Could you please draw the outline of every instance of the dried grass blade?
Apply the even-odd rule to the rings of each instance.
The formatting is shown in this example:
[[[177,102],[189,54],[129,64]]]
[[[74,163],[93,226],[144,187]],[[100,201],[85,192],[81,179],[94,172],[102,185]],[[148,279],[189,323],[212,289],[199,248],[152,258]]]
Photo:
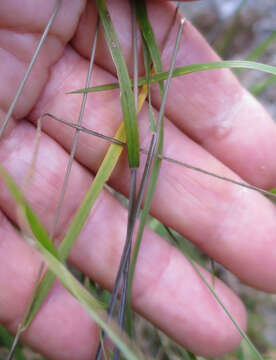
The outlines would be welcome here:
[[[10,106],[6,115],[3,123],[0,130],[0,138],[1,138],[6,128],[10,118],[11,117],[18,100],[21,94],[30,74],[33,67],[39,54],[41,48],[47,37],[49,31],[52,25],[61,5],[62,1],[63,0],[57,0],[56,5],[51,15],[42,35],[32,58],[29,64],[22,80],[19,86],[15,96]]]
[[[58,202],[53,224],[51,229],[50,238],[53,239],[55,234],[59,219],[63,202],[65,195],[74,159],[76,150],[77,148],[78,138],[80,130],[76,126],[76,130],[74,135],[73,142],[68,163],[66,168],[66,172],[59,199]],[[99,15],[97,19],[96,29],[94,37],[91,51],[90,60],[85,87],[87,88],[91,81],[92,73],[93,69],[98,37],[100,22]],[[88,94],[84,92],[81,107],[77,123],[78,126],[81,126],[83,118],[86,102]]]
[[[78,130],[85,133],[95,136],[114,144],[125,146],[127,144],[126,143],[121,141],[118,139],[107,136],[90,129],[87,129],[87,128],[80,125],[74,124],[76,123],[69,122],[60,118],[56,117],[56,116],[49,113],[44,113],[40,119],[41,120],[45,117],[49,117],[70,127]]]
[[[243,182],[237,181],[233,179],[219,175],[203,169],[175,159],[162,155],[157,155],[160,159],[179,165],[187,168],[216,178],[225,181],[244,187],[261,193],[265,195],[274,199],[276,199],[276,194],[270,191],[267,191],[258,187]],[[141,152],[148,154],[148,150],[141,149]]]

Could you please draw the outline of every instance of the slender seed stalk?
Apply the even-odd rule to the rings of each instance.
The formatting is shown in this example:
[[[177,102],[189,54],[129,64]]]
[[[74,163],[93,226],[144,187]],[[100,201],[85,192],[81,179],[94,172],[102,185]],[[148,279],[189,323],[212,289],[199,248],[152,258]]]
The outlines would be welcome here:
[[[159,158],[166,161],[182,166],[187,168],[216,178],[225,181],[253,190],[261,193],[275,200],[276,200],[276,194],[274,194],[266,190],[265,190],[253,185],[247,184],[243,182],[237,181],[233,179],[213,173],[209,171],[203,169],[189,164],[166,156],[160,155],[158,155]],[[147,154],[147,150],[141,149],[141,152]]]
[[[22,80],[19,86],[15,96],[10,106],[6,115],[3,123],[0,130],[0,138],[1,138],[6,128],[14,110],[18,100],[22,92],[30,74],[33,67],[36,61],[40,51],[46,39],[50,29],[59,10],[62,2],[62,0],[57,0],[56,5],[51,15],[42,35],[35,51],[26,71]]]
[[[180,161],[167,156],[158,154],[159,155],[154,155],[154,157],[189,169],[195,171],[202,173],[209,176],[214,177],[221,180],[232,183],[236,185],[250,189],[258,192],[266,196],[276,200],[276,195],[270,192],[259,187],[242,182],[220,175],[216,174],[212,172],[192,165],[185,162]],[[59,118],[49,113],[45,113],[41,118],[48,116],[52,118],[57,121],[61,122],[70,127],[78,129],[83,132],[90,134],[103,139],[112,143],[123,146],[126,146],[126,143],[115,138],[110,137],[99,133],[82,126],[79,126],[75,124]],[[140,147],[140,152],[143,154],[148,155],[149,151]]]
[[[67,165],[66,172],[62,188],[57,207],[55,215],[53,224],[50,235],[50,239],[53,239],[55,234],[59,219],[63,202],[68,184],[71,171],[76,151],[80,130],[77,126],[76,128],[69,160]],[[100,20],[99,15],[97,19],[96,29],[93,41],[91,52],[89,67],[87,75],[86,83],[85,87],[88,88],[91,81],[92,74],[97,44],[99,30]],[[81,107],[77,123],[78,126],[81,126],[88,94],[84,92]]]
[[[122,290],[120,300],[118,320],[118,324],[122,329],[124,322],[126,305],[128,288],[129,276],[130,258],[131,254],[132,238],[132,234],[134,229],[136,218],[135,205],[136,191],[136,187],[137,171],[132,169],[131,172],[130,196],[129,207],[128,221],[127,230],[126,244],[127,246],[126,263],[122,271],[122,278],[123,276],[122,285]],[[118,347],[115,347],[114,351],[113,360],[119,360],[120,356],[120,351]],[[124,255],[122,253],[122,258]]]
[[[121,141],[118,139],[104,135],[93,130],[87,128],[68,121],[62,119],[55,116],[55,115],[48,113],[44,113],[41,117],[40,119],[42,119],[47,116],[70,127],[71,127],[85,133],[95,136],[112,143],[125,146],[127,144],[126,143]]]

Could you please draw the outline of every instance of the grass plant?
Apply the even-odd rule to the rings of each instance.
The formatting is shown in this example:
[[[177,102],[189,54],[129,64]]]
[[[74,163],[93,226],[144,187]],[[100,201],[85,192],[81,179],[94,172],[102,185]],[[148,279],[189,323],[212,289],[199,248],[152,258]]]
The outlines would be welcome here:
[[[112,358],[119,360],[121,354],[128,359],[142,359],[147,355],[130,339],[134,333],[135,324],[132,317],[130,303],[132,283],[139,249],[159,174],[162,161],[168,161],[201,172],[203,176],[215,176],[222,181],[226,181],[258,191],[273,198],[276,195],[262,189],[224,177],[165,156],[162,152],[164,130],[163,121],[167,95],[171,78],[195,72],[221,68],[248,69],[257,70],[272,75],[268,84],[275,82],[276,67],[251,61],[260,56],[276,37],[274,33],[250,55],[247,61],[226,61],[188,65],[177,69],[174,63],[184,21],[181,24],[176,41],[170,69],[163,72],[161,57],[162,50],[158,46],[147,14],[146,1],[133,2],[133,12],[137,19],[142,38],[144,53],[144,64],[146,75],[138,79],[137,62],[134,66],[134,77],[131,81],[122,51],[106,5],[104,0],[96,0],[99,16],[97,30],[102,22],[107,43],[117,71],[118,82],[90,88],[98,30],[96,32],[91,51],[91,58],[85,88],[72,90],[70,97],[77,93],[84,94],[77,124],[73,124],[52,114],[44,114],[64,123],[64,126],[75,127],[75,135],[63,187],[61,193],[53,226],[49,235],[26,200],[23,193],[3,167],[0,167],[0,176],[17,202],[22,224],[22,230],[34,239],[37,248],[41,253],[49,268],[38,285],[23,318],[13,345],[10,336],[4,328],[0,326],[0,340],[3,345],[11,349],[7,359],[13,358],[20,360],[25,359],[20,347],[15,348],[20,335],[28,327],[39,310],[55,279],[57,277],[72,296],[76,298],[98,324],[103,331],[97,357],[101,359],[106,334],[116,344]],[[109,299],[109,307],[106,313],[104,304],[92,295],[99,291],[94,286],[92,291],[88,291],[86,287],[72,275],[64,263],[67,258],[89,215],[98,196],[110,177],[123,151],[127,147],[131,179],[127,239],[113,292]],[[56,248],[52,241],[59,218],[78,142],[78,134],[83,132],[102,137],[111,143],[103,161],[81,205],[75,215],[60,246]],[[121,92],[122,124],[113,138],[104,136],[84,127],[82,121],[88,92],[112,90],[119,87]],[[171,230],[167,228],[167,235],[179,250],[184,253],[190,263],[234,324],[244,339],[244,343],[234,355],[238,360],[247,359],[245,352],[249,352],[252,359],[265,359],[248,337],[240,328],[231,314],[219,298],[214,289],[201,274],[195,262],[189,255],[183,245],[184,239],[180,240]],[[55,8],[24,78],[8,112],[0,133],[0,137],[5,130],[16,103],[22,91],[43,43],[59,9],[61,1],[57,1]],[[147,98],[148,100],[150,128],[152,132],[151,144],[148,150],[140,149],[137,116]],[[155,122],[150,97],[150,85],[158,81],[162,100],[158,118]],[[140,186],[136,190],[136,170],[139,166],[141,151],[148,156]],[[170,344],[178,358],[191,360],[198,358],[186,350]],[[130,263],[130,252],[135,223],[140,214],[140,221],[133,258]],[[122,284],[122,293],[119,308],[119,325],[109,317],[113,314],[117,297],[120,290]],[[121,331],[125,323],[124,316],[127,311],[126,328],[128,335]],[[266,83],[251,91],[257,93],[267,86]],[[135,44],[133,56],[137,60],[137,49]],[[133,26],[134,44],[137,29]],[[164,359],[168,355],[164,346]],[[103,354],[108,358],[108,350]],[[143,210],[140,205],[144,199]],[[135,21],[134,15],[132,21],[133,25]],[[224,359],[231,359],[230,355]],[[163,225],[158,223],[158,228]]]

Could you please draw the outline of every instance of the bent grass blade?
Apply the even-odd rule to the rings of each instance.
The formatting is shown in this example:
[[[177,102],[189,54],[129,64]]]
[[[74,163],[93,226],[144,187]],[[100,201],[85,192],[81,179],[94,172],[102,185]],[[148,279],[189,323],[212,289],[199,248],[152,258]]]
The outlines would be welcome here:
[[[36,242],[37,247],[41,253],[44,259],[49,266],[54,275],[57,276],[66,289],[74,296],[87,311],[92,318],[103,328],[112,340],[120,349],[127,358],[135,360],[144,358],[141,351],[123,335],[121,331],[115,323],[108,319],[106,312],[102,308],[102,304],[87,291],[79,282],[67,269],[63,264],[62,260],[43,226],[25,199],[14,181],[4,168],[0,165],[0,176],[14,198],[17,204],[20,208],[24,217],[32,232],[33,237]]]
[[[111,174],[119,159],[124,147],[117,144],[112,143],[109,148],[93,182],[77,212],[58,250],[59,255],[62,261],[66,259],[88,216],[98,196]],[[35,297],[32,303],[29,314],[24,325],[26,329],[33,319],[50,289],[55,279],[54,274],[48,270],[45,274],[39,286]],[[124,125],[123,122],[115,135],[115,139],[125,144],[126,138]],[[140,92],[138,100],[138,111],[140,111],[147,96],[147,91],[146,87],[143,87]]]
[[[258,62],[238,60],[226,60],[228,61],[211,62],[188,65],[181,67],[175,68],[172,77],[177,77],[196,72],[226,68],[234,69],[237,68],[255,70],[270,74],[276,76],[276,67]],[[76,94],[88,92],[93,92],[109,90],[115,89],[119,87],[119,83],[104,84],[106,85],[97,86],[86,89],[80,89],[69,92],[69,94]],[[167,80],[168,76],[168,71],[164,71],[164,72],[152,74],[150,78],[150,83],[154,83],[159,82],[163,80]],[[147,84],[147,77],[142,77],[138,79],[138,86]]]

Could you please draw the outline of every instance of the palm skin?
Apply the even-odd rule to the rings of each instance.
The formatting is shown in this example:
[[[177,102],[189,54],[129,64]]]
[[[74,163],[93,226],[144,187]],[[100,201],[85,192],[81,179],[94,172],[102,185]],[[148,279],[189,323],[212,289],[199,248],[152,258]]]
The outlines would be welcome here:
[[[172,80],[166,111],[164,154],[216,173],[236,179],[242,178],[252,184],[266,188],[275,187],[276,179],[275,151],[276,129],[274,123],[259,104],[244,90],[229,70],[217,70],[194,74]],[[274,277],[276,260],[274,241],[276,235],[276,212],[271,202],[259,194],[164,162],[151,209],[153,215],[191,240],[204,251],[235,274],[245,283],[268,292],[276,292]],[[81,95],[65,95],[69,91],[84,87],[92,38],[95,30],[97,16],[93,2],[65,0],[61,8],[0,144],[0,161],[22,187],[32,159],[37,119],[46,111],[74,123],[79,115]],[[177,342],[192,351],[205,356],[217,356],[238,346],[240,335],[182,254],[151,231],[146,229],[135,273],[132,301],[134,309],[164,331]],[[91,359],[98,345],[98,329],[79,304],[56,282],[38,315],[23,336],[24,341],[51,359]],[[19,0],[2,0],[0,4],[0,76],[1,80],[0,115],[3,119],[47,21],[55,5],[55,1],[29,1],[23,6]],[[0,320],[10,331],[15,332],[29,299],[41,261],[40,255],[23,240],[12,225],[18,223],[15,204],[1,182],[0,193],[1,216],[0,255]],[[83,272],[110,290],[114,281],[126,232],[127,212],[107,191],[103,191],[72,251],[70,261]],[[50,231],[71,148],[74,131],[50,119],[45,118],[35,174],[26,189],[26,196],[46,228]],[[61,217],[58,224],[56,240],[62,239],[73,216],[87,190],[108,146],[103,140],[81,134]],[[112,137],[121,122],[119,90],[89,95],[84,118],[85,126]],[[214,61],[218,58],[190,23],[185,26],[176,66],[199,62]],[[124,0],[107,1],[127,63],[131,64],[131,27],[128,2]],[[114,66],[101,32],[93,77],[93,85],[112,82],[116,79]],[[174,13],[174,4],[150,0],[148,10],[158,40],[161,44]],[[246,329],[246,316],[243,304],[218,278],[215,283],[215,290],[242,328]],[[113,173],[110,184],[119,191],[128,195],[129,172],[125,155]],[[143,109],[139,118],[141,144],[146,148],[150,139],[147,110]],[[177,26],[175,25],[169,44],[163,51],[163,67],[168,68]],[[158,110],[160,103],[157,86],[152,89],[153,106]],[[202,269],[208,280],[211,275]]]

